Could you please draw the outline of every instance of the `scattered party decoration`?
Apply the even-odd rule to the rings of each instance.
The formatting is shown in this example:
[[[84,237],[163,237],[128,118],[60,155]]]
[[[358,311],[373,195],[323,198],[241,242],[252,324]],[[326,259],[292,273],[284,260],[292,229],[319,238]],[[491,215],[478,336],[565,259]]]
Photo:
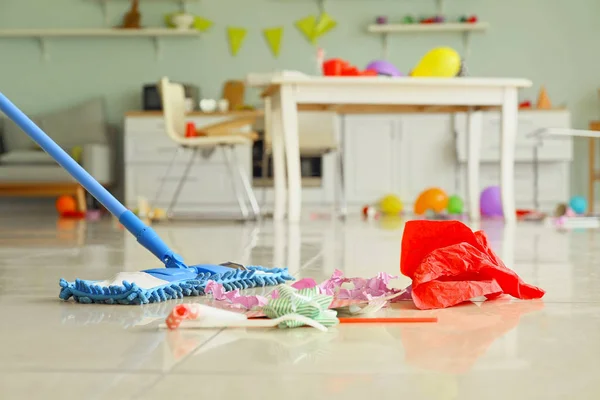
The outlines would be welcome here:
[[[382,198],[379,204],[381,212],[386,215],[397,215],[401,213],[403,208],[403,204],[398,196],[391,194]]]
[[[454,77],[459,73],[461,66],[461,57],[454,49],[447,47],[440,47],[433,49],[426,54],[412,72],[411,76],[418,77]]]
[[[361,71],[355,66],[351,64],[347,61],[339,58],[333,58],[327,60],[323,62],[322,67],[322,72],[324,76],[375,76],[378,74],[374,71],[370,70]]]
[[[485,188],[482,192],[480,196],[480,208],[482,216],[493,217],[499,217],[503,216],[503,213],[501,197],[501,190],[499,186],[490,186]]]
[[[389,76],[391,77],[402,76],[402,74],[395,65],[390,62],[386,60],[375,60],[367,65],[366,70],[376,72],[380,76]]]
[[[572,209],[576,214],[580,215],[585,214],[587,207],[587,201],[584,197],[580,196],[575,196],[570,199],[569,204],[570,209]]]
[[[239,27],[228,27],[227,30],[228,38],[230,49],[231,55],[236,56],[241,48],[247,34],[247,29]]]
[[[489,245],[488,239],[483,231],[474,232],[467,226],[458,221],[433,221],[422,220],[406,222],[402,240],[400,268],[402,274],[412,279],[412,299],[417,309],[432,309],[450,307],[484,295],[488,299],[496,299],[504,293],[519,299],[539,299],[545,294],[544,290],[526,283],[513,271],[505,266]]]
[[[464,203],[460,196],[457,195],[449,196],[447,208],[448,214],[453,215],[455,215],[462,214],[464,206]]]
[[[275,27],[273,28],[267,28],[263,30],[263,34],[266,41],[274,57],[276,58],[279,56],[281,44],[284,28],[282,27]]]
[[[414,205],[414,215],[424,215],[427,211],[432,211],[437,214],[441,213],[447,209],[449,199],[445,191],[439,188],[429,188],[421,193],[417,199]]]

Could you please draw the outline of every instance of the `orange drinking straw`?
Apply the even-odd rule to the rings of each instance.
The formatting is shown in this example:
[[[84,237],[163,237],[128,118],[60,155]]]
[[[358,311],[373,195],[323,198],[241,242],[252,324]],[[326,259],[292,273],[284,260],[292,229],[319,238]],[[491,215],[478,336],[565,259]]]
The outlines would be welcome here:
[[[438,317],[391,317],[389,318],[383,317],[381,318],[338,318],[341,323],[429,323],[438,322]]]

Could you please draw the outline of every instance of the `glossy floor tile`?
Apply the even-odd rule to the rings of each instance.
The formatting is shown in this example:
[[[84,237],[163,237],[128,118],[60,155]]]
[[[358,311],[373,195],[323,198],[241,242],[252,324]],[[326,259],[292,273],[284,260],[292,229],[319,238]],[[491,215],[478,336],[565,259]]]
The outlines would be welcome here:
[[[600,230],[561,232],[545,226],[524,223],[509,227],[495,220],[473,227],[485,230],[495,251],[527,282],[548,290],[542,302],[500,300],[430,311],[419,311],[408,301],[380,312],[392,316],[431,315],[440,318],[437,324],[403,325],[342,325],[323,333],[308,328],[291,330],[239,329],[164,332],[156,328],[176,303],[172,302],[145,306],[82,305],[58,300],[58,278],[106,279],[121,270],[133,271],[161,265],[110,219],[97,223],[58,220],[45,216],[0,216],[0,399],[151,399],[203,397],[218,399],[363,399],[367,398],[454,399],[600,399],[600,382],[596,379],[600,360],[600,271]],[[398,274],[403,222],[397,219],[366,222],[351,217],[346,223],[322,219],[289,226],[285,224],[184,223],[156,225],[157,232],[190,263],[233,261],[248,264],[287,266],[295,276],[326,279],[336,267],[349,276],[371,276],[380,271]],[[403,277],[393,281],[396,287],[405,287],[410,281]],[[206,298],[187,298],[184,302],[206,302]]]

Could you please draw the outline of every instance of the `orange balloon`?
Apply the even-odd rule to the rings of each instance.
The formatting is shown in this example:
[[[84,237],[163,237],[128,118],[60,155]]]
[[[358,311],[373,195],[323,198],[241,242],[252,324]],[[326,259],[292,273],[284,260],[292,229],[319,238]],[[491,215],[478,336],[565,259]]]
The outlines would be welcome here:
[[[63,214],[67,212],[72,212],[77,210],[77,205],[75,200],[72,196],[64,195],[58,198],[55,203],[56,209],[59,214]]]
[[[417,199],[414,205],[414,213],[417,215],[421,215],[425,214],[429,210],[433,211],[436,213],[440,213],[446,210],[448,203],[448,196],[445,191],[439,188],[430,188],[421,193]]]

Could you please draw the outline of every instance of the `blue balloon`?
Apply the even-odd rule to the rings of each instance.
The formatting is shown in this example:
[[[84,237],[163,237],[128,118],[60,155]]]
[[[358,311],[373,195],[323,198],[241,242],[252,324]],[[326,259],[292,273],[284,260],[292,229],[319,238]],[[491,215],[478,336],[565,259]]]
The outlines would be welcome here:
[[[581,196],[575,196],[570,199],[569,206],[576,214],[583,214],[586,212],[587,206],[587,202],[585,198]]]

